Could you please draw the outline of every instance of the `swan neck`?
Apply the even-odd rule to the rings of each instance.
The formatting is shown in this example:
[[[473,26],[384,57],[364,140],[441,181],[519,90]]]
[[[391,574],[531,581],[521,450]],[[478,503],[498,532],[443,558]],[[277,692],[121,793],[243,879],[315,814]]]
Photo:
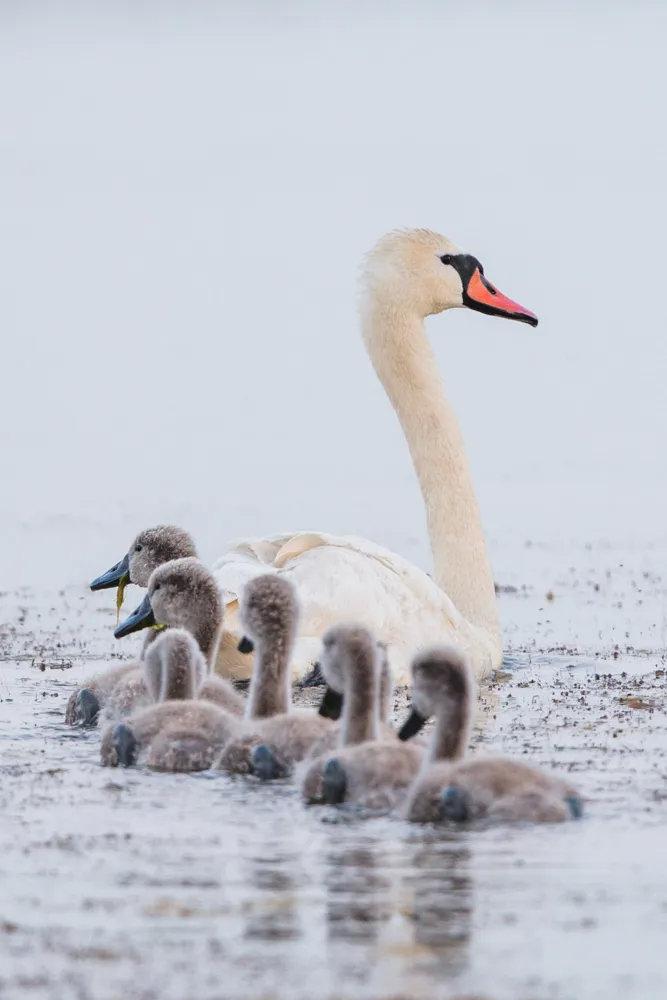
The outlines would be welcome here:
[[[500,634],[494,584],[478,507],[458,422],[445,394],[434,354],[425,332],[423,320],[393,304],[384,304],[372,296],[362,306],[362,331],[369,356],[402,426],[424,500],[436,581],[467,621],[490,632],[500,648]]]
[[[289,712],[291,708],[291,685],[289,667],[289,649],[279,643],[274,642],[270,644],[258,643],[246,709],[246,718],[252,719],[264,718]]]
[[[371,740],[376,740],[379,736],[379,679],[377,670],[372,667],[367,671],[358,669],[353,672],[349,672],[350,682],[346,684],[343,701],[340,741],[343,746],[353,745]]]
[[[162,683],[160,697],[160,701],[173,700],[182,700],[193,699],[196,693],[195,672],[194,668],[185,649],[178,647],[169,650],[163,658],[161,676]]]
[[[209,672],[214,670],[215,663],[222,633],[222,621],[214,622],[207,617],[196,623],[192,630],[192,633],[204,657]]]
[[[149,647],[146,650],[143,660],[143,676],[145,684],[152,701],[157,702],[161,700],[162,680],[162,661],[160,656],[156,654],[155,650]]]
[[[431,763],[443,760],[458,760],[464,757],[468,745],[470,730],[470,714],[465,704],[449,704],[437,712],[429,757]]]

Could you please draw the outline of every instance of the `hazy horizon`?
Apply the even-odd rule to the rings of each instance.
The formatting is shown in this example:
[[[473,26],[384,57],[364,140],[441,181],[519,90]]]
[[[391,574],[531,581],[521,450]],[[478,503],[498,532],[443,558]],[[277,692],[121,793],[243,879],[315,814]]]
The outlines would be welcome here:
[[[211,556],[238,533],[313,527],[367,534],[424,562],[428,559],[420,497],[398,424],[363,352],[356,326],[356,281],[361,256],[386,229],[421,224],[440,230],[481,259],[490,279],[541,317],[537,331],[461,310],[428,321],[445,384],[460,417],[490,539],[664,540],[667,435],[665,301],[661,295],[667,139],[661,127],[666,10],[650,6],[561,8],[422,3],[354,9],[296,4],[181,7],[70,5],[42,9],[7,3],[0,13],[0,81],[4,94],[1,168],[5,230],[0,263],[0,303],[6,375],[1,418],[6,473],[0,504],[7,583],[39,579],[63,559],[69,580],[146,520],[186,519]]]

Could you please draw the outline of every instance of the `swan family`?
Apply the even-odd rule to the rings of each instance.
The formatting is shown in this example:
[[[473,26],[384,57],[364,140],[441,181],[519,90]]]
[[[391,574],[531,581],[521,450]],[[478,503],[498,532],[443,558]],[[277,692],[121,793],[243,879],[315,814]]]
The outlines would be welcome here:
[[[290,663],[301,610],[296,591],[287,577],[270,573],[252,577],[242,592],[239,609],[243,648],[255,651],[253,675],[246,698],[212,670],[225,619],[215,576],[194,556],[162,562],[151,574],[143,601],[114,631],[119,638],[145,628],[153,636],[144,644],[140,667],[117,667],[117,686],[125,692],[119,698],[105,673],[105,688],[96,688],[104,723],[100,754],[103,766],[144,766],[156,771],[193,772],[208,769],[244,775],[263,782],[291,778],[305,804],[359,809],[367,814],[390,813],[412,822],[471,823],[481,821],[561,822],[581,816],[582,800],[574,786],[556,775],[513,759],[467,752],[476,687],[468,655],[458,647],[441,645],[419,652],[412,661],[412,709],[402,725],[395,729],[390,718],[393,687],[386,647],[362,625],[341,623],[327,630],[322,639],[319,664],[325,687],[318,711],[293,707]],[[429,742],[418,735],[430,717],[436,718]]]
[[[434,578],[405,559],[367,539],[310,530],[233,542],[212,567],[225,604],[225,629],[218,648],[216,669],[222,676],[245,680],[252,676],[253,659],[239,651],[239,600],[244,587],[252,577],[269,572],[288,577],[297,590],[301,611],[291,664],[293,680],[303,680],[314,668],[322,635],[340,621],[357,621],[386,643],[393,676],[403,684],[409,679],[410,663],[416,649],[444,641],[466,651],[476,677],[481,680],[501,664],[502,646],[493,579],[480,517],[459,425],[445,394],[424,325],[427,317],[459,306],[536,326],[537,316],[499,292],[488,280],[479,261],[433,231],[414,229],[389,233],[366,255],[362,275],[360,305],[361,333],[367,352],[403,429],[423,497],[434,566]],[[162,552],[163,539],[158,528],[154,538],[137,538],[124,558],[92,584],[96,588],[120,586],[119,601],[127,581],[145,587],[153,559]],[[186,539],[173,540],[181,556],[193,555]]]
[[[101,762],[107,766],[145,766],[157,771],[194,771],[211,768],[265,782],[290,779],[306,804],[395,814],[413,822],[562,821],[581,815],[581,799],[574,786],[525,762],[468,752],[476,685],[500,664],[502,652],[494,585],[476,499],[457,421],[447,401],[423,323],[428,316],[462,306],[536,326],[536,315],[500,293],[488,280],[479,261],[430,229],[393,232],[381,239],[364,260],[360,309],[362,337],[371,361],[401,424],[422,492],[434,564],[434,578],[397,555],[366,539],[308,531],[233,542],[210,570],[199,561],[193,539],[180,528],[164,525],[139,532],[120,561],[90,584],[93,590],[116,588],[119,617],[127,584],[146,588],[144,599],[114,630],[119,639],[141,630],[146,635],[139,658],[91,678],[68,698],[66,723],[101,727]],[[319,710],[294,707],[293,681],[324,685]],[[411,682],[411,712],[397,728],[392,717],[393,684]],[[233,684],[250,680],[246,698]],[[429,737],[421,732],[430,718],[435,721]]]

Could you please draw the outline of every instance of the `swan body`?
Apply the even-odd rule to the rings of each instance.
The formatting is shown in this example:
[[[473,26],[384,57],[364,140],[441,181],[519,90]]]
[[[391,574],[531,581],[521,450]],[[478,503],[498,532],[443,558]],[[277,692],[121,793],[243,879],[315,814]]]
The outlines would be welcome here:
[[[116,607],[120,611],[126,586],[132,584],[145,588],[153,571],[164,563],[177,558],[196,557],[195,544],[188,532],[174,525],[160,525],[139,532],[121,560],[91,582],[91,590],[96,591],[117,588]],[[108,717],[121,717],[149,700],[144,685],[140,660],[110,668],[91,678],[71,694],[66,707],[65,722],[71,725],[79,723],[89,727],[96,725],[102,709]],[[140,659],[155,637],[155,632],[149,632],[145,639]]]
[[[212,569],[225,603],[225,634],[234,638],[222,643],[218,656],[217,670],[236,679],[248,678],[252,670],[252,658],[234,653],[243,630],[238,616],[238,597],[249,580],[268,571],[283,575],[294,585],[300,601],[300,620],[292,661],[292,680],[302,679],[312,668],[318,657],[323,633],[340,621],[357,620],[386,644],[392,676],[400,683],[407,682],[411,657],[422,644],[432,644],[445,635],[471,654],[475,653],[486,674],[497,664],[497,649],[491,636],[465,620],[451,600],[426,573],[402,557],[381,546],[360,537],[331,535],[319,532],[302,532],[269,539],[247,540],[234,544]]]
[[[101,761],[105,766],[131,765],[140,760],[153,769],[165,771],[194,771],[208,768],[224,745],[238,730],[240,719],[232,712],[237,706],[232,698],[231,712],[225,709],[224,692],[225,682],[220,680],[213,685],[219,697],[218,703],[206,697],[208,665],[192,633],[180,628],[170,628],[156,639],[146,653],[144,671],[146,688],[156,703],[135,711],[123,722],[109,725],[103,733],[101,745]]]
[[[192,636],[196,646],[201,652],[206,669],[197,685],[199,700],[209,700],[235,715],[243,715],[245,701],[226,679],[210,674],[209,666],[215,661],[223,620],[223,608],[217,586],[209,570],[196,557],[184,557],[163,563],[154,570],[147,583],[147,594],[139,606],[116,630],[116,637],[122,637],[138,630],[149,628],[153,637],[160,635],[148,627],[152,625],[165,626],[168,630],[183,629]],[[164,646],[154,639],[145,648],[143,666],[123,674],[108,695],[105,710],[106,718],[120,718],[149,703],[151,698],[152,673],[153,665]]]
[[[402,426],[423,495],[434,563],[435,579],[396,554],[366,539],[309,531],[235,542],[213,567],[226,607],[227,629],[219,650],[217,668],[224,676],[248,677],[252,663],[236,654],[238,600],[244,584],[258,573],[272,572],[287,575],[297,590],[302,611],[293,664],[294,677],[302,678],[314,663],[322,634],[339,620],[356,620],[388,645],[391,666],[398,681],[407,682],[411,657],[425,644],[455,644],[465,651],[477,676],[482,678],[501,663],[502,648],[493,581],[477,504],[458,423],[445,397],[432,349],[424,332],[425,317],[460,305],[536,325],[536,316],[503,295],[488,282],[478,261],[438,234],[428,230],[408,230],[385,235],[367,257],[362,275],[361,328],[367,352]]]
[[[145,707],[132,714],[123,722],[109,725],[103,734],[101,745],[101,763],[107,766],[129,765],[142,762],[157,770],[172,771],[191,771],[209,768],[226,743],[237,734],[240,720],[212,702],[198,699],[191,700],[169,700]]]
[[[326,803],[332,805],[344,803],[373,811],[388,812],[404,794],[418,770],[423,752],[421,747],[398,741],[395,733],[386,723],[383,714],[387,709],[387,692],[383,691],[384,653],[366,629],[356,626],[338,626],[328,631],[323,639],[322,671],[327,684],[343,695],[343,715],[339,729],[338,746],[334,752],[328,747],[309,763],[301,780],[302,797],[310,804]]]
[[[331,755],[321,757],[308,771],[302,787],[303,796],[309,803],[324,802],[331,805],[344,805],[375,813],[386,813],[391,811],[403,800],[421,765],[423,757],[423,747],[413,743],[384,739],[342,748]],[[317,791],[313,793],[313,778],[317,771],[321,771],[321,778],[315,786]]]
[[[420,654],[413,663],[412,712],[401,734],[419,729],[430,715],[435,715],[435,725],[429,751],[425,754],[423,766],[405,797],[402,813],[412,822],[447,822],[459,823],[479,820],[506,822],[561,822],[581,816],[583,808],[581,799],[575,787],[555,774],[547,772],[525,762],[494,755],[467,755],[474,697],[474,683],[467,659],[457,649],[440,647]]]

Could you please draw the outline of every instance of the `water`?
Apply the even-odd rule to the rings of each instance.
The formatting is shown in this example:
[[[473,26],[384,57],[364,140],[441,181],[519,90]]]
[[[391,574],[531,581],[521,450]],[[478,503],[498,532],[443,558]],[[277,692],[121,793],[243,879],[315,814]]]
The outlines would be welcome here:
[[[483,997],[498,1000],[595,1000],[622,995],[630,1000],[659,1000],[667,987],[663,942],[667,926],[667,759],[664,655],[649,649],[606,659],[574,648],[562,655],[551,650],[554,624],[544,621],[529,652],[519,640],[498,680],[484,695],[483,727],[475,737],[486,748],[514,754],[567,772],[588,799],[585,819],[560,827],[452,831],[415,827],[393,818],[371,819],[303,806],[290,782],[269,787],[221,775],[171,776],[100,767],[98,733],[67,730],[61,720],[71,687],[122,647],[110,638],[114,601],[73,588],[5,594],[2,605],[15,630],[2,632],[0,858],[3,899],[0,911],[0,996],[107,998],[308,998]],[[500,597],[505,619],[521,639],[523,614],[537,621],[543,594],[530,588]],[[578,586],[569,585],[550,603],[578,606]],[[644,592],[653,608],[664,595],[657,579]],[[399,694],[397,716],[404,712],[405,692]]]

